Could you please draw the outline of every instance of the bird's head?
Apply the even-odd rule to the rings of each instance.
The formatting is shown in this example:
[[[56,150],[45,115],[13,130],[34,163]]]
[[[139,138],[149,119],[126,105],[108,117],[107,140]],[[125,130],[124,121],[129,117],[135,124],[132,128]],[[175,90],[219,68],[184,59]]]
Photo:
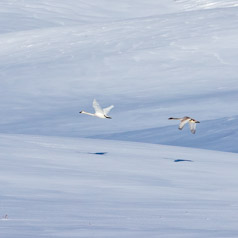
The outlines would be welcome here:
[[[200,122],[194,119],[189,120],[194,123],[200,123]]]

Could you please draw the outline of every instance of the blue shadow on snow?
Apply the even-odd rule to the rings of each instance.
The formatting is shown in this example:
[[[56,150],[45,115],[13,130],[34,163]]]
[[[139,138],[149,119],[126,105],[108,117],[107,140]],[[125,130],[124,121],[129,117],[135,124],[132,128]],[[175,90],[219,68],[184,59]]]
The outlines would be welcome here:
[[[178,159],[174,160],[174,162],[194,162],[191,160],[181,159]]]

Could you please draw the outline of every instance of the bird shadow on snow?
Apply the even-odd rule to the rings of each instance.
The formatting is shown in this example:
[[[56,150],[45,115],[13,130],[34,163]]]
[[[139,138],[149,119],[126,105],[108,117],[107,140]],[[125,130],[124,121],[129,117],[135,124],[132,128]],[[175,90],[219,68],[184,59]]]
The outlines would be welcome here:
[[[84,154],[89,154],[94,155],[98,155],[103,156],[101,155],[105,155],[109,152],[100,151],[96,152],[88,152],[84,151],[86,152],[78,151],[75,153]]]
[[[181,162],[195,162],[193,160],[185,159],[177,159],[169,158],[165,158],[163,159],[170,160],[176,163]]]
[[[174,162],[194,162],[192,160],[180,159],[175,159]]]
[[[104,155],[108,153],[109,152],[88,152],[88,154],[100,155]]]

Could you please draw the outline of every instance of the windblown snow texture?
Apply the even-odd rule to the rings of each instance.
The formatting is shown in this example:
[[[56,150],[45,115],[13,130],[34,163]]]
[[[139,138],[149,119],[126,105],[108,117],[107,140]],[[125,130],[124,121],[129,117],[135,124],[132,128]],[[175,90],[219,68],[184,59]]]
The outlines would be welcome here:
[[[237,70],[238,48],[238,6],[237,1],[201,0],[119,0],[67,0],[26,0],[22,1],[0,0],[0,109],[1,113],[0,128],[0,238],[7,238],[67,238],[72,237],[95,238],[176,238],[218,238],[237,237],[237,214],[238,200],[237,155],[238,89]],[[93,112],[92,102],[95,97],[102,106],[115,105],[110,114],[113,120],[104,120],[79,114],[81,110]],[[195,135],[191,134],[187,125],[180,131],[176,122],[169,121],[168,117],[179,117],[190,116],[200,121]]]

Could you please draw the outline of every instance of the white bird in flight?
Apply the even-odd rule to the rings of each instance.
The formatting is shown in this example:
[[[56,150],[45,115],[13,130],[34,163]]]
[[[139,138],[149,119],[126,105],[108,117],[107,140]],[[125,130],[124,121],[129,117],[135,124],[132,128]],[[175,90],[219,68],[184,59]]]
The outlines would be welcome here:
[[[180,120],[179,128],[178,129],[182,130],[186,123],[189,123],[190,130],[192,134],[195,134],[196,130],[196,123],[200,123],[200,122],[190,117],[186,116],[182,118],[175,118],[171,117],[167,119],[172,120]]]
[[[82,110],[81,112],[80,110],[80,113],[85,114],[92,116],[94,116],[105,119],[105,118],[109,119],[113,119],[107,115],[114,106],[112,105],[106,108],[102,109],[98,102],[97,102],[95,98],[93,101],[93,107],[95,111],[95,113],[89,113]]]

